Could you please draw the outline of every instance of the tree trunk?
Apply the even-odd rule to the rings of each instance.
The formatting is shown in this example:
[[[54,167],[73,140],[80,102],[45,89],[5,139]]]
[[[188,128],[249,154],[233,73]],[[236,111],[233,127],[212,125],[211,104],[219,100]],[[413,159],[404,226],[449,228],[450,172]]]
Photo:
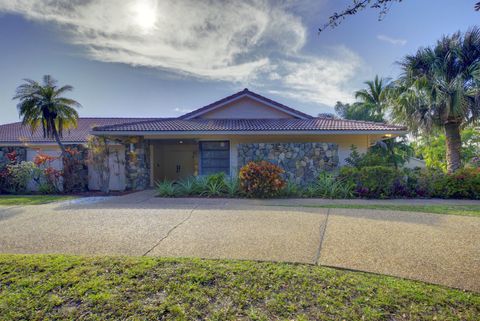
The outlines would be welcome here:
[[[456,122],[445,123],[446,148],[447,172],[452,173],[461,167],[461,151],[462,145],[460,131],[460,124]]]
[[[54,126],[52,130],[53,131],[53,135],[55,140],[59,146],[62,152],[62,156],[64,157],[66,153],[66,150],[62,142],[56,129],[55,124],[52,125]]]

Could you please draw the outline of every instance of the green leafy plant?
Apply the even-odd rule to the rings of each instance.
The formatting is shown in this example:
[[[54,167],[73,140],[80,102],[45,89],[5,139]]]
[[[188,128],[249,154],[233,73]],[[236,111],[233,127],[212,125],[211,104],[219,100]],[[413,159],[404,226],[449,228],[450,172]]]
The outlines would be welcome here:
[[[179,190],[177,186],[176,186],[174,182],[166,180],[156,183],[157,187],[156,189],[158,196],[163,197],[175,197],[180,195]]]
[[[285,186],[281,191],[280,190],[279,196],[284,197],[302,197],[304,194],[303,188],[299,185],[296,183],[292,181],[286,181]]]
[[[234,197],[238,197],[241,193],[240,192],[240,186],[239,179],[236,177],[229,177],[224,180],[225,185],[225,191],[228,196],[234,198]]]
[[[239,175],[240,183],[241,188],[247,197],[265,198],[278,196],[283,188],[284,188],[286,183],[281,174],[285,173],[279,166],[265,161],[261,161],[257,162],[250,162],[241,168]]]
[[[7,165],[6,173],[7,177],[5,186],[3,187],[7,192],[20,194],[28,192],[28,186],[30,182],[34,180],[34,178],[42,174],[42,171],[32,162],[27,162],[25,161],[20,163]]]
[[[196,181],[196,177],[190,177],[178,182],[178,189],[179,193],[183,196],[189,196],[201,194],[199,192],[199,187]]]
[[[210,197],[220,196],[224,194],[226,190],[226,186],[224,180],[220,181],[215,179],[209,180],[207,177],[207,182],[205,186],[205,190],[201,194]]]
[[[339,177],[335,177],[332,173],[322,172],[314,183],[306,187],[305,194],[309,197],[334,198],[349,198],[353,197],[353,193],[355,185],[351,182]]]
[[[357,196],[369,198],[380,198],[403,197],[410,196],[410,192],[407,188],[406,177],[403,171],[392,167],[382,166],[370,166],[359,168],[345,167],[340,170],[339,179],[343,180],[346,184],[351,184],[355,186],[354,191]]]

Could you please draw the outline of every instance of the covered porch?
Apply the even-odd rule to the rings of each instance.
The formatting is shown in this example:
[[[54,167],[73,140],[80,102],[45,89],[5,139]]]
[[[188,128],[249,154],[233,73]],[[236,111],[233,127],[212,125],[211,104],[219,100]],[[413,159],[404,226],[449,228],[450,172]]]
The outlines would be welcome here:
[[[153,186],[157,182],[165,180],[176,181],[187,178],[192,176],[205,175],[221,172],[230,175],[230,140],[204,140],[191,138],[179,139],[155,139],[149,140],[150,156],[150,185]]]

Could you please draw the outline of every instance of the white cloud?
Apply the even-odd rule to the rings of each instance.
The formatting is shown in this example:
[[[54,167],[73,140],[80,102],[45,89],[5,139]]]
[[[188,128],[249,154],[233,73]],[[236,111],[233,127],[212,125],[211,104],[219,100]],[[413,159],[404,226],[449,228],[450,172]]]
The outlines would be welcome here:
[[[384,35],[377,35],[377,39],[381,41],[389,43],[393,45],[398,45],[402,46],[406,45],[407,41],[408,40],[402,39],[394,38]]]
[[[353,89],[348,85],[362,67],[362,61],[360,57],[350,50],[344,47],[339,47],[332,50],[331,55],[321,57],[317,56],[309,56],[301,55],[296,58],[289,61],[279,61],[268,74],[276,77],[269,76],[272,81],[270,85],[273,89],[269,92],[296,99],[300,101],[311,102],[332,106],[338,101],[349,102],[353,102]]]
[[[183,114],[188,113],[192,111],[191,109],[178,108],[174,108],[174,112],[176,113],[180,113]]]
[[[260,83],[269,89],[300,100],[331,104],[338,100],[349,100],[350,95],[344,88],[354,74],[360,63],[358,56],[343,47],[331,57],[309,56],[302,53],[307,37],[307,30],[300,16],[294,14],[298,5],[306,0],[262,0],[230,1],[212,0],[208,1],[190,0],[0,0],[0,12],[19,14],[31,20],[58,24],[68,35],[69,41],[86,49],[88,57],[99,61],[120,63],[162,69],[203,79],[247,83]]]

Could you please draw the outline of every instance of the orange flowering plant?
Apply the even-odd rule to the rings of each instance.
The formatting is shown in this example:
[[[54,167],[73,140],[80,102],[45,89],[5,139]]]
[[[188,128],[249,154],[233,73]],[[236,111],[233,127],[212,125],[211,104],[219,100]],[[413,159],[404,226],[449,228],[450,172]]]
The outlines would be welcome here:
[[[60,191],[60,179],[63,175],[62,171],[57,169],[53,167],[53,162],[61,158],[57,156],[53,156],[39,152],[38,152],[33,161],[35,165],[43,171],[45,181],[41,182],[39,177],[36,182],[40,184],[39,191],[46,193],[54,193]]]
[[[276,165],[266,161],[260,161],[258,162],[250,162],[241,168],[239,173],[240,187],[247,197],[265,198],[277,196],[286,185],[285,181],[280,174],[285,173],[283,169]]]

